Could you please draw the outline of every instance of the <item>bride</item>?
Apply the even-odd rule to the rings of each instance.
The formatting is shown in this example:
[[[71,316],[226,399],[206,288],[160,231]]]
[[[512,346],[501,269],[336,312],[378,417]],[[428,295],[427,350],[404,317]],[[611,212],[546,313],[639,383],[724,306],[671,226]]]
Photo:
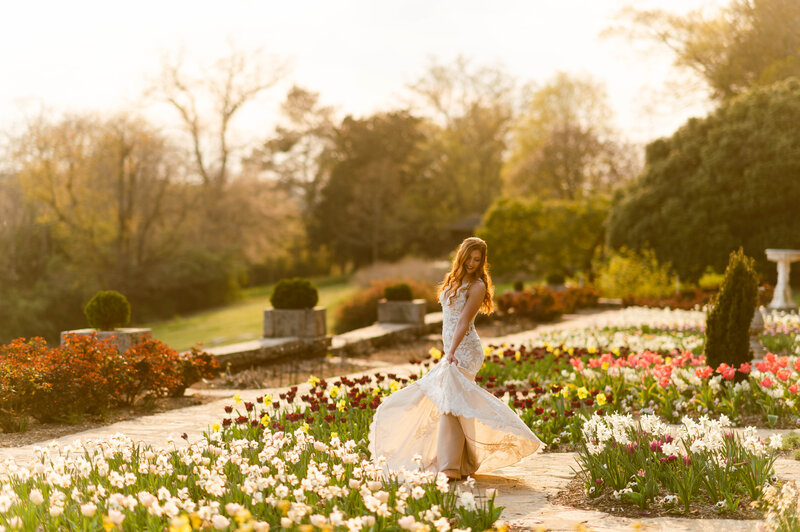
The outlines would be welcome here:
[[[445,355],[425,376],[386,398],[377,409],[370,427],[369,448],[373,458],[384,457],[390,470],[417,469],[443,473],[452,479],[489,471],[515,463],[538,450],[543,444],[516,414],[502,401],[476,384],[475,377],[483,365],[484,351],[474,326],[474,318],[479,310],[487,314],[493,312],[493,286],[486,267],[487,245],[481,238],[471,237],[461,242],[451,268],[439,289],[439,298],[443,311],[443,343]]]

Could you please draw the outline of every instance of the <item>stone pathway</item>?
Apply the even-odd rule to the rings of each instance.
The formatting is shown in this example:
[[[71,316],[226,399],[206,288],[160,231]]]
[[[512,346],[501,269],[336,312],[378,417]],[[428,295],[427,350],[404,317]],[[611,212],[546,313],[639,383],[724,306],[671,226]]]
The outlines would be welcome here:
[[[536,530],[573,531],[583,526],[596,532],[635,530],[698,532],[724,530],[732,532],[757,530],[759,522],[738,520],[706,520],[671,518],[630,519],[612,516],[598,511],[588,511],[552,504],[547,499],[569,483],[577,466],[575,453],[539,453],[511,466],[477,477],[477,487],[481,489],[493,487],[498,489],[497,503],[505,507],[501,518],[507,521],[513,530]],[[180,435],[185,432],[191,440],[199,438],[212,422],[221,420],[224,415],[224,406],[231,405],[233,393],[239,393],[243,401],[254,401],[256,397],[270,392],[275,397],[289,388],[254,390],[201,390],[225,398],[205,404],[142,417],[62,437],[52,441],[65,445],[79,439],[83,440],[108,437],[116,433],[122,433],[139,442],[158,446],[185,445]],[[568,315],[559,323],[540,326],[533,330],[498,338],[483,338],[484,343],[519,343],[528,341],[539,332],[569,328],[582,328],[597,325],[630,325],[634,317],[626,309]],[[0,461],[13,457],[19,464],[28,462],[33,458],[35,448],[45,446],[49,441],[16,448],[0,448]],[[393,373],[403,377],[419,371],[419,365],[406,364],[373,368],[349,376],[356,377],[364,374]],[[781,458],[776,464],[776,472],[780,478],[800,481],[800,462]],[[311,387],[308,383],[298,384],[298,394],[303,394]],[[775,431],[761,430],[760,435],[764,437]]]

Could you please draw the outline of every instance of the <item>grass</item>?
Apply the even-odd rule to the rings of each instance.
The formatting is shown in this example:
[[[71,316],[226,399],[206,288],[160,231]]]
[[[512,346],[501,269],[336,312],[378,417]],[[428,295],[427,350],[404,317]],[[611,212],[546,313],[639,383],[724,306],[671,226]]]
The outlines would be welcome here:
[[[241,299],[228,305],[203,311],[186,316],[176,316],[175,318],[144,324],[140,326],[152,328],[154,337],[181,351],[186,350],[198,344],[208,347],[225,345],[261,338],[263,328],[263,310],[271,307],[269,300],[274,284],[247,288],[243,290]],[[358,288],[345,277],[321,277],[312,279],[319,291],[319,305],[326,307],[328,332],[333,333],[333,316],[338,306],[350,297]],[[495,284],[495,293],[499,294],[512,289],[512,281]]]
[[[224,345],[255,339],[262,336],[263,320],[263,310],[271,307],[269,300],[274,284],[248,288],[243,291],[241,299],[227,306],[211,309],[186,316],[182,316],[142,325],[152,328],[154,337],[181,351],[198,344],[208,347]],[[330,333],[333,323],[331,317],[338,306],[350,296],[358,288],[344,277],[326,277],[312,279],[319,291],[319,305],[327,307],[327,325]]]

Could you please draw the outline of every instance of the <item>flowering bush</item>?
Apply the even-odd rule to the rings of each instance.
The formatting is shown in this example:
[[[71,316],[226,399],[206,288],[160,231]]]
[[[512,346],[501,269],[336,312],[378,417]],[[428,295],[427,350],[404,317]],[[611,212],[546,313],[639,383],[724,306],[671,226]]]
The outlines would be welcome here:
[[[0,347],[0,410],[10,419],[6,431],[13,426],[13,420],[31,416],[43,422],[59,420],[76,421],[81,415],[101,413],[114,406],[130,404],[143,395],[161,396],[180,391],[200,378],[213,376],[220,368],[211,355],[194,350],[187,354],[181,355],[160,341],[148,338],[120,354],[111,339],[100,340],[96,335],[68,335],[63,345],[50,348],[42,338],[25,339],[19,338]]]
[[[757,501],[774,476],[775,451],[781,447],[781,435],[774,435],[767,446],[755,436],[755,429],[749,426],[741,437],[730,430],[730,423],[723,415],[716,421],[703,416],[697,422],[684,417],[676,438],[670,434],[668,428],[657,416],[645,415],[637,422],[629,415],[611,415],[606,417],[594,416],[584,424],[578,459],[587,494],[594,499],[610,492],[614,498],[646,508],[653,503],[681,508],[684,513],[689,513],[693,501],[701,500],[716,506],[721,511],[734,511],[751,500]]]

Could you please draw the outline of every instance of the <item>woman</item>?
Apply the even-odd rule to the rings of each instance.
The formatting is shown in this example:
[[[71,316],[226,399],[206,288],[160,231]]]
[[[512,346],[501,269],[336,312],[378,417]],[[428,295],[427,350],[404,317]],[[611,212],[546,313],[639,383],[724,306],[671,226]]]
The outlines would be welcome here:
[[[370,427],[369,448],[373,458],[384,456],[390,470],[422,468],[427,471],[442,472],[450,478],[457,479],[479,472],[486,472],[515,463],[538,450],[543,444],[507,405],[475,383],[475,376],[483,365],[484,351],[474,326],[474,318],[479,310],[487,314],[493,311],[493,286],[486,267],[487,247],[485,241],[471,236],[461,243],[451,268],[439,289],[439,298],[443,311],[443,336],[444,356],[425,376],[386,398],[377,410]]]

